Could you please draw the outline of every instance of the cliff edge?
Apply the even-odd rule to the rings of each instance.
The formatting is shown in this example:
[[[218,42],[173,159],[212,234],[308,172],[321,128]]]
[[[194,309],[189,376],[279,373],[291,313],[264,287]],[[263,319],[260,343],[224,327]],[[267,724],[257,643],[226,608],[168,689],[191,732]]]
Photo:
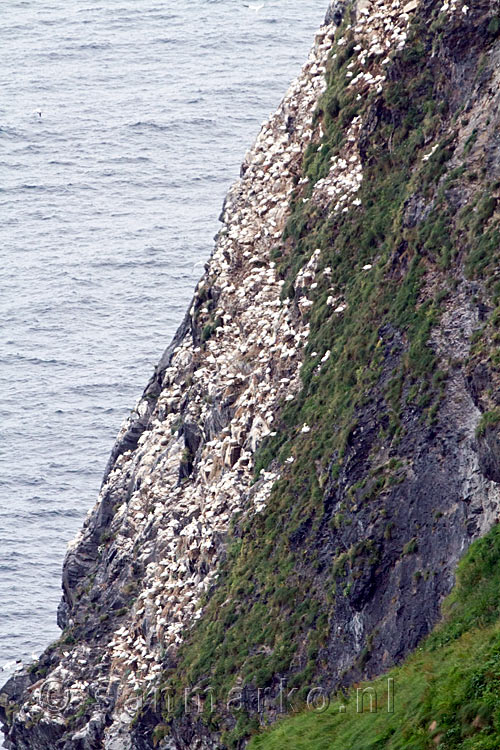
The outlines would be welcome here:
[[[245,157],[240,178],[225,199],[217,241],[184,320],[138,404],[117,438],[98,500],[66,555],[58,621],[64,633],[29,669],[15,675],[0,691],[0,717],[4,723],[8,748],[82,750],[243,748],[252,733],[281,714],[276,699],[284,685],[303,701],[314,684],[332,692],[398,664],[432,630],[454,582],[457,563],[472,542],[497,524],[500,504],[500,358],[498,353],[500,309],[500,138],[500,18],[497,0],[480,0],[470,7],[461,0],[361,0],[332,3],[303,70]]]

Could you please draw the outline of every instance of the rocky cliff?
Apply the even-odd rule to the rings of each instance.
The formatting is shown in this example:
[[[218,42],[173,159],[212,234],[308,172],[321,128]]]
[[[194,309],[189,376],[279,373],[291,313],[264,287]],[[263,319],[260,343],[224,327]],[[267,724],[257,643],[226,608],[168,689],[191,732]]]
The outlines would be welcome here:
[[[0,692],[0,712],[11,749],[168,748],[172,750],[244,747],[250,735],[282,712],[276,701],[284,685],[300,703],[315,684],[330,692],[381,672],[404,657],[431,630],[454,581],[456,565],[468,546],[497,522],[500,503],[499,211],[500,179],[500,18],[497,0],[480,0],[469,8],[462,0],[359,1],[332,4],[303,70],[243,161],[241,176],[225,200],[215,247],[185,318],[137,406],[117,437],[98,500],[66,555],[59,620],[63,635],[27,670],[16,675]]]

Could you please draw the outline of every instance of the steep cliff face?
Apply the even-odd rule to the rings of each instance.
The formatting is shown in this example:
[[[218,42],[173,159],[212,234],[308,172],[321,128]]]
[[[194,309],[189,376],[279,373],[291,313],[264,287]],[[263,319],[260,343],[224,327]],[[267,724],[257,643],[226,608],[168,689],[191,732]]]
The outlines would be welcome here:
[[[59,621],[63,634],[28,671],[17,675],[2,689],[0,710],[11,748],[218,748],[243,746],[250,733],[279,713],[274,699],[285,681],[300,699],[318,682],[328,691],[378,673],[403,658],[435,625],[443,597],[452,589],[457,562],[471,542],[497,522],[500,502],[500,411],[498,337],[499,304],[500,78],[499,12],[496,1],[485,0],[469,7],[462,2],[362,0],[332,4],[305,67],[243,161],[241,177],[226,198],[216,245],[182,325],[115,444],[98,501],[66,556]]]

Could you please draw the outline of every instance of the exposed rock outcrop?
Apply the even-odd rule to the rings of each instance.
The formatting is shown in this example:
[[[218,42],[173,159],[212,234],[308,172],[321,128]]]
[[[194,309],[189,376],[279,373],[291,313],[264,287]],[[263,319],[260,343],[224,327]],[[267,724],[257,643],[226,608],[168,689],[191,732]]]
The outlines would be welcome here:
[[[332,3],[305,67],[243,161],[240,178],[225,199],[216,245],[184,320],[134,411],[121,430],[107,468],[98,501],[66,555],[59,620],[64,635],[30,669],[14,677],[0,692],[0,717],[6,726],[8,747],[22,749],[241,748],[260,718],[275,719],[278,710],[260,706],[254,692],[264,686],[276,692],[284,679],[319,680],[329,690],[379,672],[408,653],[437,621],[440,603],[453,584],[455,565],[469,544],[498,521],[500,468],[497,411],[500,406],[498,362],[493,355],[498,288],[489,283],[495,261],[500,162],[497,137],[500,70],[496,3],[483,1],[471,9],[460,0],[447,3],[358,0]],[[240,693],[245,722],[229,703],[208,710],[210,680]],[[169,679],[177,698],[192,678],[200,692],[170,712]],[[237,642],[234,635],[251,616],[256,628]],[[264,581],[261,560],[271,560]]]

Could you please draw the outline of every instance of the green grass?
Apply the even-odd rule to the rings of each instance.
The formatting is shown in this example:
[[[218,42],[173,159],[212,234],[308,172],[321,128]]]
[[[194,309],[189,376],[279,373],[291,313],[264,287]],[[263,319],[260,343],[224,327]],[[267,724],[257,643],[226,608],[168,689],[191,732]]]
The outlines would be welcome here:
[[[490,428],[494,428],[500,424],[500,410],[497,410],[485,412],[482,416],[479,424],[476,431],[476,435],[479,437],[483,437]]]
[[[376,711],[371,712],[368,697],[364,702],[364,712],[357,700],[356,690],[351,690],[348,698],[335,699],[323,714],[310,709],[279,722],[267,732],[253,737],[248,750],[282,750],[288,747],[301,750],[427,750],[437,745],[444,750],[499,750],[500,738],[500,529],[497,525],[486,537],[472,545],[459,567],[456,587],[444,606],[444,619],[422,646],[401,665],[374,681],[360,685],[360,689],[377,695]],[[394,700],[388,705],[388,679],[394,680],[389,694]]]

